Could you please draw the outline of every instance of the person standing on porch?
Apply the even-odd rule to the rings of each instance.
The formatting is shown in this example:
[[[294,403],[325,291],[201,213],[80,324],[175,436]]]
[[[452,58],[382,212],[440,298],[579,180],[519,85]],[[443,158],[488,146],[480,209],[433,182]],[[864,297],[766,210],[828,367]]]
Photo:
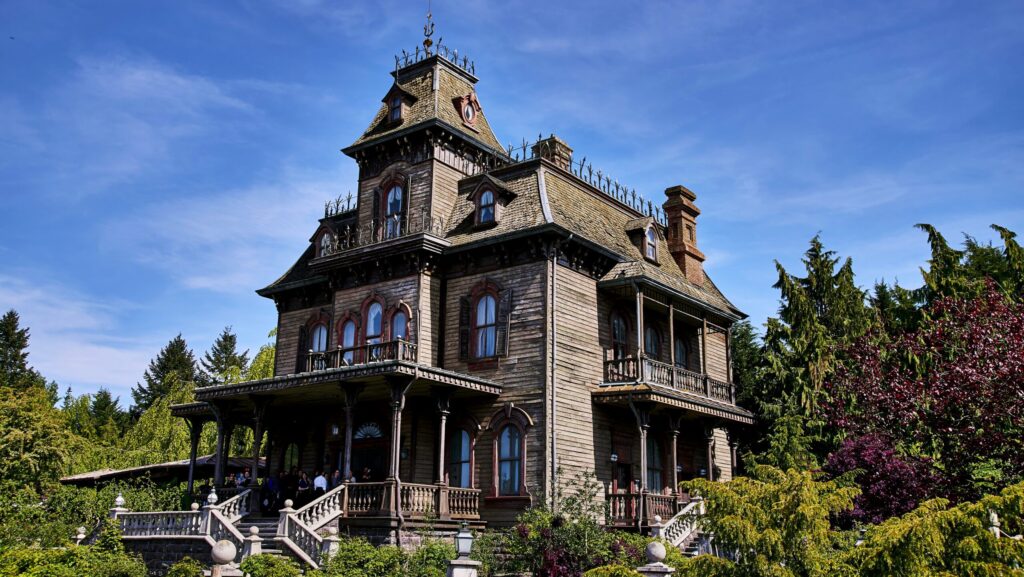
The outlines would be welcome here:
[[[335,488],[342,484],[344,480],[341,475],[340,470],[336,469],[333,473],[330,479],[329,484],[331,489]]]
[[[314,486],[313,497],[314,499],[319,497],[326,493],[327,489],[327,480],[322,471],[318,471],[313,481],[313,488]]]

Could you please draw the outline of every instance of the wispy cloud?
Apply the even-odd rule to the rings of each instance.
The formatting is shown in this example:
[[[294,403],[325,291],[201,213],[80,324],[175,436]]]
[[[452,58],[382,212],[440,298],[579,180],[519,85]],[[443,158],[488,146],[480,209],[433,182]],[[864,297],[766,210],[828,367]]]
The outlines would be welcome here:
[[[73,386],[77,392],[92,391],[104,386],[120,397],[124,406],[130,403],[130,389],[142,375],[157,345],[141,337],[115,337],[119,314],[133,310],[133,304],[117,299],[96,300],[60,284],[25,280],[39,277],[28,271],[8,271],[21,274],[0,274],[0,306],[18,311],[22,325],[30,329],[29,362],[48,379],[55,380],[62,386]]]

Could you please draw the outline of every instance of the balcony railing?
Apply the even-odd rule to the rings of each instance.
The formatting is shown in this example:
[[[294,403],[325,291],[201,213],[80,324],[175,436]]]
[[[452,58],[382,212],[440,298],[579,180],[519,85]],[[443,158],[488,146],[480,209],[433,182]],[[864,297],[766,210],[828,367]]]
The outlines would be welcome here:
[[[396,361],[417,362],[417,345],[403,340],[396,340],[344,348],[339,348],[329,351],[316,352],[311,350],[307,353],[306,372],[317,371],[387,361]]]
[[[735,388],[733,384],[718,380],[707,375],[645,357],[629,357],[614,359],[606,359],[604,365],[605,383],[640,382],[655,384],[698,395],[711,399],[735,404]]]
[[[440,218],[432,217],[428,210],[420,210],[416,214],[402,215],[395,215],[382,219],[372,219],[361,225],[345,227],[331,235],[327,245],[323,247],[321,256],[331,256],[352,249],[416,234],[425,233],[440,237],[444,236],[447,231],[444,220]]]

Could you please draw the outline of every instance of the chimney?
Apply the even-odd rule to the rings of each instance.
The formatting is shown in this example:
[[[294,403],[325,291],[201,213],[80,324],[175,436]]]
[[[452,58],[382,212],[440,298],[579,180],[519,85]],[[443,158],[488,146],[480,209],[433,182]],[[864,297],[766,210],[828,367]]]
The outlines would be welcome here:
[[[695,204],[696,194],[681,185],[666,188],[665,192],[667,199],[663,206],[667,221],[668,229],[668,245],[669,251],[688,280],[692,283],[702,286],[704,282],[704,275],[702,266],[705,256],[697,247],[696,232],[696,218],[701,213]]]
[[[531,148],[533,156],[545,158],[552,162],[564,170],[569,171],[571,167],[573,150],[565,142],[553,134],[547,138],[537,141]]]

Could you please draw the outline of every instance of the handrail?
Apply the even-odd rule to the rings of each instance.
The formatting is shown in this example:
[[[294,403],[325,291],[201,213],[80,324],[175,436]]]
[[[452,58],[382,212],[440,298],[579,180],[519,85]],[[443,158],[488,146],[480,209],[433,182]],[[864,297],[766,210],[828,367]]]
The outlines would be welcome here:
[[[222,502],[214,507],[230,522],[234,523],[251,512],[251,499],[252,493],[251,489],[245,489],[234,496]]]
[[[604,360],[605,383],[620,383],[645,382],[667,387],[719,401],[735,404],[735,384],[710,377],[709,375],[659,361],[646,356],[611,359]]]
[[[705,513],[704,500],[696,499],[689,503],[660,528],[660,535],[668,541],[672,546],[677,548],[686,543],[699,533],[699,517]]]
[[[201,535],[202,514],[197,510],[195,511],[137,512],[128,512],[118,513],[116,518],[123,537],[127,538],[171,535],[196,536]]]
[[[314,568],[318,568],[323,541],[317,530],[345,512],[347,508],[348,496],[348,484],[342,484],[297,510],[290,509],[290,501],[285,502],[286,507],[280,511],[281,515],[276,538],[290,549],[305,562]]]

